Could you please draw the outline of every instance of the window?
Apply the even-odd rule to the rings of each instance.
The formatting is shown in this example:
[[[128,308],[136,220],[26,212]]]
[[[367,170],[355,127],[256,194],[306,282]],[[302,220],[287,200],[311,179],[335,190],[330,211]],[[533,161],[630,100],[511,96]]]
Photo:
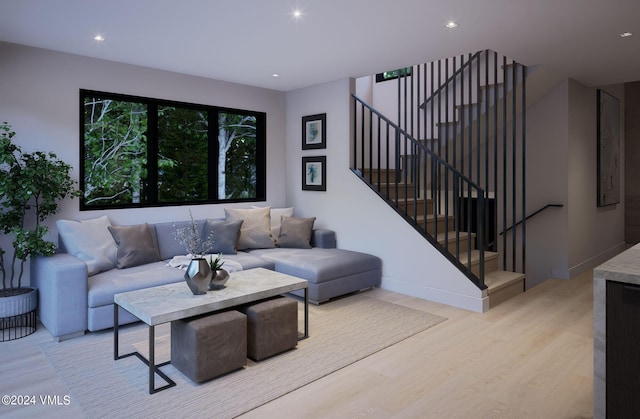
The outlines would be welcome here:
[[[396,79],[402,76],[412,76],[412,67],[406,67],[406,68],[394,70],[376,74],[376,82],[381,82]]]
[[[81,173],[80,186],[84,193],[81,203],[81,210],[248,201],[264,201],[266,197],[266,113],[166,101],[85,90],[81,90]]]

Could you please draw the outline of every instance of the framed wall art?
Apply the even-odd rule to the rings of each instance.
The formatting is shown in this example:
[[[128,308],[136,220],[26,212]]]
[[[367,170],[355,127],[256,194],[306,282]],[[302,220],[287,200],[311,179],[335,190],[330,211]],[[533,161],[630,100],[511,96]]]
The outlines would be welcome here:
[[[307,116],[302,117],[302,150],[311,149],[322,149],[326,148],[326,113]]]
[[[619,99],[602,90],[598,90],[598,119],[597,128],[598,154],[597,158],[598,184],[598,199],[597,203],[598,207],[616,204],[620,202],[620,170],[621,166],[620,161],[620,106]]]
[[[302,157],[302,190],[322,191],[326,191],[326,156],[315,156],[311,157]]]

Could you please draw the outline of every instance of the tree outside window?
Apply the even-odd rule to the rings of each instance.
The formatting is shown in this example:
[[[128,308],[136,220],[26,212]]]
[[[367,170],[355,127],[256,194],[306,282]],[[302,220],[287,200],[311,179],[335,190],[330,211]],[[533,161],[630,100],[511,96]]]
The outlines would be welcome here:
[[[81,134],[82,164],[81,188],[84,192],[81,209],[115,208],[245,201],[263,201],[266,195],[265,113],[164,101],[82,90],[81,95],[83,129]]]

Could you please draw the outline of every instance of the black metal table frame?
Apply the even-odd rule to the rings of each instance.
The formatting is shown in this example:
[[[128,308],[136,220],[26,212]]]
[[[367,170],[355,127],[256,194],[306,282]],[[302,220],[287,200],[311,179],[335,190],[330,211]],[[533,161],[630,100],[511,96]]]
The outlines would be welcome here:
[[[137,351],[121,355],[119,353],[119,332],[118,313],[120,306],[114,302],[114,360],[118,360],[134,356],[138,358],[149,367],[149,394],[153,394],[166,389],[176,386],[176,383],[160,370],[161,367],[170,364],[171,360],[155,365],[155,325],[148,325],[148,338],[149,358],[147,359]],[[300,341],[309,338],[309,322],[308,307],[309,303],[308,296],[308,287],[304,287],[304,334],[298,340]],[[167,384],[157,388],[155,386],[155,376],[156,372]]]

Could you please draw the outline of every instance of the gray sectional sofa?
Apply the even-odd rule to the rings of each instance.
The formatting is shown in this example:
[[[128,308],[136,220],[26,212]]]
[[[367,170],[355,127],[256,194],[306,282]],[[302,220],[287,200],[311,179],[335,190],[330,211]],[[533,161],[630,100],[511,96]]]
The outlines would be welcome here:
[[[175,230],[191,224],[186,221],[126,226],[111,226],[107,216],[98,219],[83,221],[58,221],[59,253],[49,257],[38,256],[31,260],[31,285],[39,289],[38,314],[41,322],[57,341],[82,335],[87,331],[96,331],[113,327],[113,296],[117,293],[182,281],[185,271],[168,265],[168,260],[185,254],[185,249],[175,238]],[[299,237],[298,224],[292,224],[302,219],[284,217],[278,236],[283,245],[255,242],[255,220],[245,220],[239,225],[248,227],[229,235],[229,226],[234,225],[233,214],[228,213],[226,219],[198,220],[198,232],[204,237],[212,233],[218,244],[214,251],[224,250],[223,257],[233,268],[248,269],[260,267],[296,276],[309,281],[309,300],[318,303],[343,295],[379,285],[381,280],[381,260],[373,255],[336,248],[335,232],[327,229],[313,229]],[[131,314],[121,311],[118,324],[125,324],[137,321]],[[272,238],[278,228],[277,223],[269,223]],[[263,217],[258,228],[264,230]],[[264,209],[257,211],[264,215]]]

